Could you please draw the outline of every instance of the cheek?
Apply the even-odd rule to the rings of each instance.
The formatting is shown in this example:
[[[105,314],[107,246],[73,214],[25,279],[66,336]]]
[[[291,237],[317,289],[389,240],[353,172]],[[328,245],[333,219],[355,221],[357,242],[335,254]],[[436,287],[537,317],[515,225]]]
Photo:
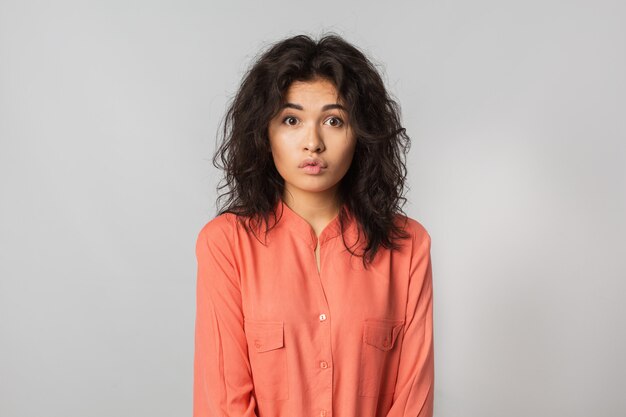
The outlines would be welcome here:
[[[284,143],[279,142],[275,142],[272,146],[272,153],[274,157],[275,160],[280,161],[284,161],[288,160],[290,153],[289,148],[288,150]]]
[[[292,170],[294,167],[294,163],[298,164],[297,163],[296,153],[295,149],[291,149],[286,141],[282,141],[281,138],[275,138],[270,142],[270,146],[272,151],[272,157],[275,165],[279,171],[283,171]]]
[[[277,132],[270,129],[268,133],[269,133],[269,142],[270,150],[275,161],[279,161],[284,153],[284,142],[280,136]]]
[[[354,141],[342,154],[342,166],[347,170],[351,164],[352,160],[354,156],[356,144]]]

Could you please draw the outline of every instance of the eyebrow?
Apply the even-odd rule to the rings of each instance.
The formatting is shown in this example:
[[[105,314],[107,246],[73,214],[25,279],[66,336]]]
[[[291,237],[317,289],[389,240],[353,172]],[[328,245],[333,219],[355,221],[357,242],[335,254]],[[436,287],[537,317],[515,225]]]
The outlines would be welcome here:
[[[346,111],[346,109],[340,104],[325,104],[320,110],[324,111],[337,108]],[[285,102],[281,107],[281,109],[286,108],[292,108],[300,110],[304,110],[303,106],[301,105],[289,102]]]

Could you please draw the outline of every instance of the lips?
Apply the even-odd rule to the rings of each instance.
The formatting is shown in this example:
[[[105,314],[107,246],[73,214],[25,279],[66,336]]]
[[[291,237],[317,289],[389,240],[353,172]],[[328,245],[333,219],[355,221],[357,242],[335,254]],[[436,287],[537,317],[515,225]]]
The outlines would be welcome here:
[[[299,166],[301,168],[308,166],[319,166],[323,168],[327,167],[326,166],[325,162],[322,160],[318,158],[313,158],[309,157],[302,161]]]

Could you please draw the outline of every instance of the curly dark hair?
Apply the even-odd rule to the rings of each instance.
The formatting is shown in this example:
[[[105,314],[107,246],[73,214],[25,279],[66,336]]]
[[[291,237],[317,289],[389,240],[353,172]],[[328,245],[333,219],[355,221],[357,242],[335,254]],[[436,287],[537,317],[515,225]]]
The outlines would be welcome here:
[[[217,214],[234,213],[247,230],[254,230],[264,221],[267,233],[272,227],[269,222],[270,213],[277,219],[273,209],[283,194],[284,181],[274,165],[269,143],[268,130],[269,122],[279,111],[291,82],[322,78],[332,82],[346,105],[351,125],[357,141],[351,166],[339,184],[339,203],[346,203],[358,224],[357,244],[363,231],[366,243],[362,254],[364,267],[373,260],[379,247],[395,249],[399,247],[395,239],[411,237],[404,229],[407,219],[402,210],[406,173],[405,156],[410,147],[410,139],[400,123],[400,107],[390,96],[379,73],[364,53],[337,34],[330,33],[321,37],[317,42],[307,35],[297,35],[274,43],[255,58],[254,64],[244,75],[240,88],[230,103],[223,120],[223,139],[213,158],[214,166],[225,171],[224,184],[217,186],[217,191],[227,187],[227,191],[218,197],[218,201],[227,196],[226,205]],[[342,210],[338,216],[342,232],[345,226],[345,214]],[[343,234],[344,244],[351,254],[356,255],[346,243]],[[402,224],[395,220],[404,219]]]

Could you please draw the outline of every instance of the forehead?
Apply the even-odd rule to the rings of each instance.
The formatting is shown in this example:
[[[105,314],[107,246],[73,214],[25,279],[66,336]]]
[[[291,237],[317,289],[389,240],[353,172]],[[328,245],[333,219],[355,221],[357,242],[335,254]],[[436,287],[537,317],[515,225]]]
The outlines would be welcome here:
[[[293,81],[286,92],[285,97],[286,101],[309,99],[310,100],[331,100],[328,102],[340,102],[340,98],[337,89],[331,81],[320,78],[308,81]]]

